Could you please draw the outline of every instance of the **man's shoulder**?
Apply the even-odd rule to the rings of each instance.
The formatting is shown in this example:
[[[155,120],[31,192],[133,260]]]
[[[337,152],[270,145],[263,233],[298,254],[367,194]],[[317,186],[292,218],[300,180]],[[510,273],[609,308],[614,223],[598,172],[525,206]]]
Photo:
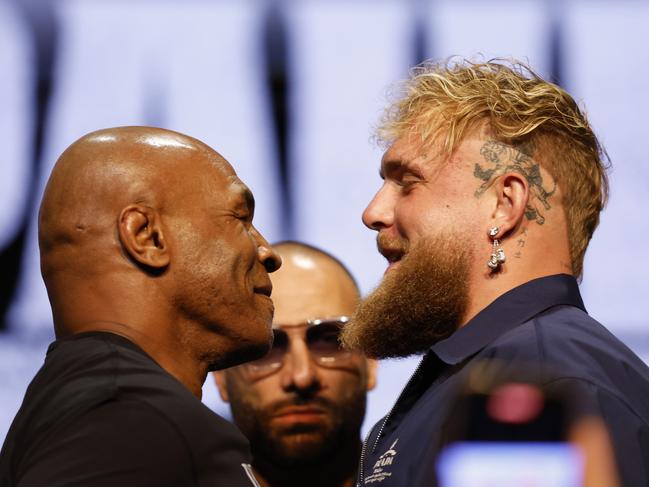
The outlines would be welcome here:
[[[140,349],[126,339],[109,333],[90,333],[55,342],[50,347],[43,365],[28,387],[22,409],[28,408],[44,401],[48,403],[48,411],[77,415],[99,404],[128,397],[133,394],[156,391],[174,388],[173,378],[168,374]]]
[[[113,409],[126,408],[135,402],[141,402],[176,425],[182,431],[197,432],[212,428],[227,429],[229,423],[211,411],[184,386],[135,345],[124,338],[107,333],[93,333],[55,343],[51,346],[43,366],[30,385],[16,419],[17,427],[35,433],[44,434],[51,430],[62,427],[103,404],[110,403]]]
[[[555,362],[569,366],[573,364],[583,368],[584,365],[594,361],[598,362],[612,360],[629,362],[649,371],[639,358],[622,342],[604,326],[581,309],[573,306],[561,305],[552,308],[530,319],[499,337],[485,348],[493,354],[518,354],[517,359],[541,362]]]
[[[119,397],[101,404],[75,417],[73,425],[58,428],[45,438],[32,438],[7,459],[7,467],[0,476],[5,475],[10,479],[19,479],[26,485],[43,485],[56,479],[56,485],[66,485],[71,476],[86,485],[203,485],[199,479],[215,482],[223,476],[232,478],[236,485],[248,485],[242,465],[250,463],[246,442],[240,442],[236,448],[223,442],[223,431],[215,432],[206,421],[199,437],[199,429],[188,430],[182,417],[176,417],[146,401]]]
[[[173,425],[189,444],[204,443],[200,438],[214,434],[211,439],[215,441],[232,436],[238,440],[240,435],[231,424],[212,411],[190,392],[186,387],[159,365],[135,344],[122,337],[106,334],[95,334],[65,343],[60,351],[66,356],[66,362],[70,362],[70,357],[74,355],[77,367],[82,368],[63,387],[83,390],[82,394],[93,395],[87,410],[110,400],[113,409],[128,409],[132,403],[139,402]]]
[[[644,416],[649,419],[649,408],[645,406],[642,397],[649,397],[649,368],[637,355],[600,323],[578,308],[570,306],[557,306],[531,319],[500,337],[483,350],[481,355],[514,364],[518,367],[522,364],[529,364],[537,370],[542,370],[548,382],[563,382],[570,381],[607,394],[626,403],[632,403],[645,411]]]
[[[214,473],[221,469],[238,471],[241,463],[249,463],[249,447],[247,441],[233,425],[210,410],[183,385],[134,345],[117,338],[104,334],[79,337],[61,342],[50,348],[45,363],[30,385],[22,405],[7,435],[3,455],[13,471],[22,469],[22,465],[76,431],[80,425],[86,425],[89,441],[100,435],[110,436],[117,433],[109,424],[119,423],[135,437],[155,442],[163,432],[186,450],[199,476],[206,469]],[[142,436],[143,431],[160,433]],[[104,418],[103,423],[94,420],[98,417]],[[123,441],[130,441],[121,432]]]

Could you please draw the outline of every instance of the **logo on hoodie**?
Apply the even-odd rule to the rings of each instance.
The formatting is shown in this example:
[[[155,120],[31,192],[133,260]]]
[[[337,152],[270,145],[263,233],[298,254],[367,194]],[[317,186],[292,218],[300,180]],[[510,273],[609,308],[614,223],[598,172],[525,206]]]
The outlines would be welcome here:
[[[398,441],[398,437],[389,448],[389,449],[384,452],[374,464],[372,474],[365,478],[365,484],[368,484],[376,482],[381,482],[392,475],[392,474],[389,470],[397,454],[395,447]]]

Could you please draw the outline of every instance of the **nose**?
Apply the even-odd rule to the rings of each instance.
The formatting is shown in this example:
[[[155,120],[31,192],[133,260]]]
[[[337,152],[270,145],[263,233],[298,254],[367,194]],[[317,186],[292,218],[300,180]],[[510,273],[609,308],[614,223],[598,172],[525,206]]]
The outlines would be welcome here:
[[[393,224],[394,208],[394,198],[388,185],[384,183],[365,209],[362,215],[362,221],[370,229],[378,231]]]
[[[255,238],[257,242],[257,249],[259,261],[262,263],[268,273],[274,272],[280,268],[282,264],[282,260],[281,258],[258,230],[254,229]]]
[[[284,390],[310,391],[319,387],[319,380],[317,368],[310,355],[307,344],[304,340],[294,339],[291,343],[290,348],[285,359],[286,361],[281,372],[283,375],[281,381],[282,386]]]

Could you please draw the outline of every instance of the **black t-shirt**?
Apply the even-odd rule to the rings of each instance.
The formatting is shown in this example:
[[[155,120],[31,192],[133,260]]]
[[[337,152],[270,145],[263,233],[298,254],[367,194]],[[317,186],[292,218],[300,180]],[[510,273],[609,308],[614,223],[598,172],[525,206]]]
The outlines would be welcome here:
[[[115,486],[206,486],[249,487],[257,485],[251,472],[248,442],[235,427],[202,404],[190,391],[158,365],[136,345],[123,337],[109,333],[93,332],[78,335],[51,343],[43,366],[29,386],[22,405],[8,433],[0,455],[0,487]]]

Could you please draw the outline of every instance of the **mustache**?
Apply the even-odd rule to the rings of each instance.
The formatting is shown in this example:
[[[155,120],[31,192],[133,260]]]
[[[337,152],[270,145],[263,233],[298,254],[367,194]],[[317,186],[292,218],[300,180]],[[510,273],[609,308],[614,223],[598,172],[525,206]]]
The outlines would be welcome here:
[[[279,400],[269,405],[266,409],[267,416],[271,417],[279,413],[283,410],[294,406],[311,407],[325,411],[331,411],[336,408],[333,403],[328,399],[317,396],[306,397],[298,396]]]

